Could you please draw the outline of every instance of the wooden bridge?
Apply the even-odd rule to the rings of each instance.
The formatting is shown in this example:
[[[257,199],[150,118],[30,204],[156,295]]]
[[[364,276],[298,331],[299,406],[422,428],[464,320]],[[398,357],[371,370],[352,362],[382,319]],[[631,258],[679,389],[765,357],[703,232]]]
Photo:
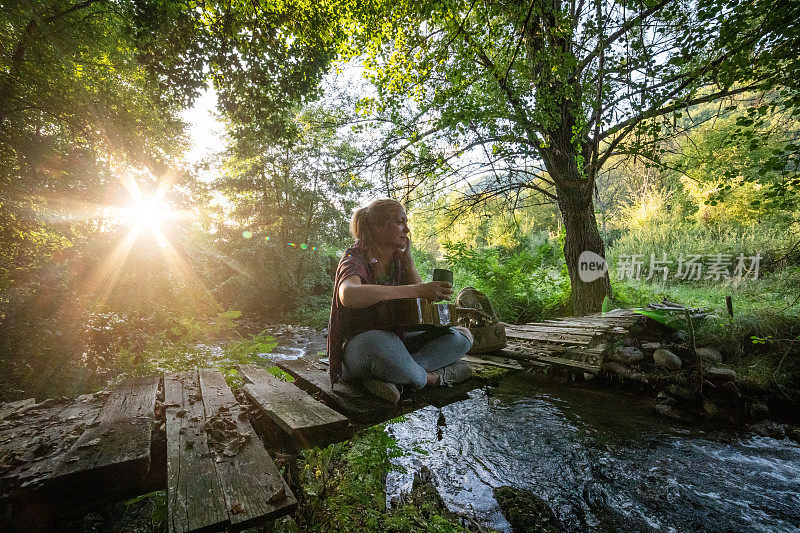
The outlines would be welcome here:
[[[276,362],[294,381],[286,382],[257,366],[237,367],[244,384],[236,397],[218,370],[202,369],[160,376],[129,378],[112,391],[84,395],[73,399],[26,400],[0,405],[0,530],[18,531],[47,530],[103,505],[166,488],[170,531],[241,530],[292,512],[298,503],[267,450],[292,451],[347,440],[356,430],[429,405],[441,406],[466,398],[467,392],[528,364],[553,365],[581,372],[596,372],[600,341],[626,333],[636,324],[638,315],[618,313],[508,328],[510,348],[490,356],[467,356],[475,371],[472,379],[451,388],[422,389],[394,406],[372,399],[340,384],[331,387],[325,359],[317,356]]]

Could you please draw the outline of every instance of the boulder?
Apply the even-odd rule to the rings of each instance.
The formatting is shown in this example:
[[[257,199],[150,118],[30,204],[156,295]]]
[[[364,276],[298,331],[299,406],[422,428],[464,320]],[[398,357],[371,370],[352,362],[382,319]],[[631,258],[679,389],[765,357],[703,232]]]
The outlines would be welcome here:
[[[707,347],[700,347],[702,348],[697,348],[696,352],[698,356],[702,360],[715,363],[722,363],[722,356],[719,351],[713,348]]]
[[[658,342],[646,342],[642,343],[642,349],[643,349],[647,351],[653,351],[662,347],[662,344]]]
[[[787,436],[787,429],[790,429],[785,425],[769,420],[765,420],[750,426],[750,429],[757,434],[761,436],[768,437],[780,440]]]
[[[661,348],[654,351],[653,358],[656,366],[659,367],[659,366],[671,371],[679,370],[682,365],[681,359],[671,351]]]
[[[710,367],[705,371],[705,375],[708,380],[712,382],[722,383],[736,380],[737,374],[733,369],[722,367]]]
[[[630,365],[642,361],[644,358],[644,353],[636,347],[619,347],[608,356],[613,360],[620,362],[626,365]]]

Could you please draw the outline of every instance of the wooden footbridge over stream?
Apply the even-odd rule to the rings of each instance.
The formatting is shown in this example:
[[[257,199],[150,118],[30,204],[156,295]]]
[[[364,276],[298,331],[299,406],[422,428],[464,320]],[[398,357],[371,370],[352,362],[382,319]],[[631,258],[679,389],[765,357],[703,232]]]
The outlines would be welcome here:
[[[331,387],[325,359],[318,356],[275,362],[295,380],[287,383],[255,365],[237,367],[244,384],[234,395],[219,370],[203,369],[159,376],[128,378],[112,391],[36,402],[33,398],[0,405],[0,531],[29,531],[57,529],[69,520],[104,505],[166,488],[170,531],[242,530],[293,512],[298,503],[268,451],[294,451],[346,440],[358,429],[429,405],[442,406],[465,398],[468,391],[528,365],[547,365],[582,373],[597,373],[605,344],[642,326],[643,316],[622,310],[606,314],[508,327],[509,348],[491,355],[467,356],[474,369],[473,378],[452,388],[424,389],[405,398],[396,406],[385,404],[339,384]]]

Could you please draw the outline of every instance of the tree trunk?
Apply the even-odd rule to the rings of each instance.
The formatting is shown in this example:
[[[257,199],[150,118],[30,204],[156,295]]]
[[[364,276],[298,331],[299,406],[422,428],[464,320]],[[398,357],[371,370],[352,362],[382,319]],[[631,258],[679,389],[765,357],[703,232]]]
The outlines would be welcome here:
[[[576,179],[566,183],[556,183],[558,205],[563,218],[566,236],[564,247],[564,255],[571,282],[571,300],[575,317],[601,311],[604,298],[612,295],[608,271],[594,281],[583,281],[597,271],[584,268],[582,280],[579,258],[583,252],[589,251],[605,259],[604,245],[598,230],[594,211],[591,181],[586,179]]]

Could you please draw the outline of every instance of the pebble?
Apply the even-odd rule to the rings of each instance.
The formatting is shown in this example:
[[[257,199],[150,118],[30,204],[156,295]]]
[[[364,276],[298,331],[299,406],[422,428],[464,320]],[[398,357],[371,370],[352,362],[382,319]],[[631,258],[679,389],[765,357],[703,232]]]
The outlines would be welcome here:
[[[646,342],[642,343],[642,349],[649,351],[653,351],[662,347],[662,344],[658,342]]]
[[[665,349],[657,349],[653,355],[654,361],[656,366],[660,366],[670,371],[679,370],[682,365],[681,359],[676,355],[670,351]]]

